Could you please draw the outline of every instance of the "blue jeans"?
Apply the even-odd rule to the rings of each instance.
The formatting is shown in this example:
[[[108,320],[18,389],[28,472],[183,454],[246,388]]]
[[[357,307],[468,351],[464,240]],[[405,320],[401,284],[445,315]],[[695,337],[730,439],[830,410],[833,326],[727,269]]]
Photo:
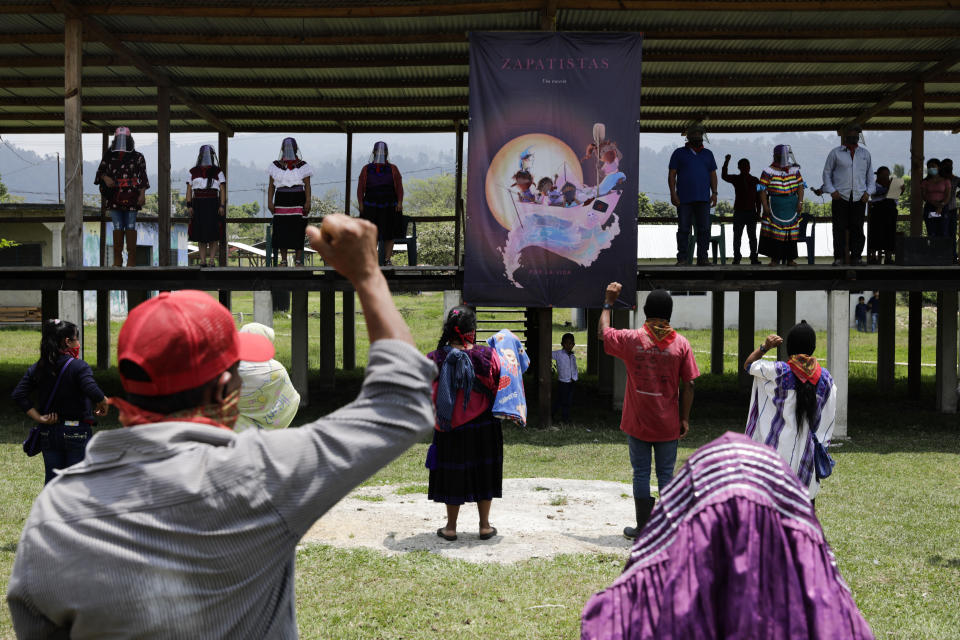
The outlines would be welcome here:
[[[86,445],[92,436],[92,428],[84,423],[77,426],[54,425],[40,431],[40,445],[45,467],[45,484],[50,482],[56,475],[55,470],[64,469],[79,462],[84,458]]]
[[[108,210],[113,222],[114,230],[119,230],[136,229],[136,219],[137,211],[135,210],[125,211],[114,209]]]
[[[707,260],[710,237],[710,206],[708,201],[701,201],[697,202],[683,203],[677,206],[678,221],[677,244],[677,262],[687,262],[688,244],[691,228],[695,226],[697,242],[697,259]]]
[[[633,470],[633,494],[635,498],[649,497],[651,465],[652,454],[655,455],[656,473],[658,481],[658,488],[661,493],[666,486],[673,479],[678,447],[678,440],[662,442],[647,442],[628,435],[630,459]]]
[[[872,323],[871,328],[871,332],[878,332],[878,327],[879,321],[878,323],[879,313],[871,313],[871,319]]]

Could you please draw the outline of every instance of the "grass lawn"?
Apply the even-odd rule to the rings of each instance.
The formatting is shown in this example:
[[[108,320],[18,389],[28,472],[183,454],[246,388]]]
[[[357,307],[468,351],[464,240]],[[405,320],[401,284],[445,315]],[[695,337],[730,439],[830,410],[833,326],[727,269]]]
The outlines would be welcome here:
[[[879,639],[957,638],[960,627],[960,535],[960,440],[957,419],[927,410],[933,403],[933,368],[927,369],[921,398],[909,398],[904,380],[899,380],[892,394],[878,397],[870,365],[851,365],[849,440],[832,451],[838,466],[817,499],[818,513],[856,600]],[[447,560],[421,552],[389,557],[367,550],[345,551],[314,544],[297,552],[297,606],[302,638],[578,638],[579,611],[591,593],[609,584],[620,572],[625,558],[615,555],[573,555],[500,566]],[[619,415],[596,404],[596,378],[583,375],[572,425],[546,430],[505,428],[505,476],[583,478],[630,482],[630,469],[624,437],[617,428]],[[9,401],[0,412],[0,581],[8,581],[19,534],[33,499],[42,487],[42,460],[23,456],[19,446],[29,425]],[[705,375],[698,383],[689,436],[681,445],[680,463],[701,445],[729,430],[743,430],[748,399],[735,389],[735,358],[728,358],[724,375]],[[435,346],[443,298],[438,294],[396,296],[422,351]],[[35,359],[39,338],[37,331],[3,330],[0,334],[2,388],[11,389],[27,365]],[[369,480],[368,484],[425,483],[425,444],[418,444]],[[360,386],[360,372],[340,374],[336,392],[311,395],[311,406],[300,412],[298,425],[350,400]],[[875,336],[851,333],[851,360],[873,360]],[[709,332],[688,332],[703,371],[709,368]],[[276,318],[279,360],[289,362],[289,319]],[[108,395],[120,392],[115,370],[96,373]],[[13,636],[8,611],[0,606],[0,637]],[[924,331],[925,362],[932,362],[933,327]],[[358,326],[358,363],[364,363],[367,347],[362,326]],[[234,312],[252,313],[251,301],[235,295]],[[92,360],[94,331],[88,326],[86,352]],[[728,332],[725,350],[735,352],[735,332]],[[440,525],[443,509],[438,504],[435,523],[424,523],[427,530]],[[319,318],[310,318],[311,337],[319,332]],[[311,340],[311,364],[318,364],[315,341]],[[906,337],[898,335],[897,347],[905,349]],[[566,329],[556,325],[554,343]],[[585,345],[585,332],[577,332],[578,344]]]

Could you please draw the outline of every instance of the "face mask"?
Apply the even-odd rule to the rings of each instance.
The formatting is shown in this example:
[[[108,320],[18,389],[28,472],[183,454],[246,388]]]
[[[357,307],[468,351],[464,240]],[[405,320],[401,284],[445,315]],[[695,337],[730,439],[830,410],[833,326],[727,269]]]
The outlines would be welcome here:
[[[80,354],[80,346],[74,347],[67,347],[63,349],[63,353],[67,354],[74,358],[79,358]]]
[[[848,135],[843,137],[844,144],[849,145],[857,145],[859,141],[859,134],[855,135]]]
[[[689,140],[688,141],[691,146],[698,147],[702,146],[703,141],[703,137],[691,137],[687,139]]]
[[[937,176],[938,174],[938,169],[936,168],[929,168],[928,167],[927,172],[929,176]]]

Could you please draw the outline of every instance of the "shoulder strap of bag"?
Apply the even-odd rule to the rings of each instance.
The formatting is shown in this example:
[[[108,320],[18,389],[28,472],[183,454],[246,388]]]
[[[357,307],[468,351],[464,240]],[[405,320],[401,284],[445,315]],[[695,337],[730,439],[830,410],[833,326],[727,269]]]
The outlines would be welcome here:
[[[50,394],[45,408],[43,412],[45,414],[49,413],[50,408],[59,386],[60,382],[65,371],[72,362],[75,359],[71,356],[63,366],[58,376],[54,386]]]

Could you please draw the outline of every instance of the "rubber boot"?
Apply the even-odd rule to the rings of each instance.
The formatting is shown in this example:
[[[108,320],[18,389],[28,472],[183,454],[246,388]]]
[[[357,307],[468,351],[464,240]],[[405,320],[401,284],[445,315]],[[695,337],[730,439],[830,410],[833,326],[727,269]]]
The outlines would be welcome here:
[[[113,267],[122,267],[122,257],[124,234],[124,230],[113,230]]]
[[[137,263],[136,257],[137,235],[137,231],[134,229],[128,229],[125,231],[127,248],[127,267],[135,267]]]
[[[629,539],[635,539],[643,528],[649,517],[656,500],[652,497],[646,497],[644,498],[634,498],[637,524],[636,528],[630,527],[625,527],[622,534]]]

